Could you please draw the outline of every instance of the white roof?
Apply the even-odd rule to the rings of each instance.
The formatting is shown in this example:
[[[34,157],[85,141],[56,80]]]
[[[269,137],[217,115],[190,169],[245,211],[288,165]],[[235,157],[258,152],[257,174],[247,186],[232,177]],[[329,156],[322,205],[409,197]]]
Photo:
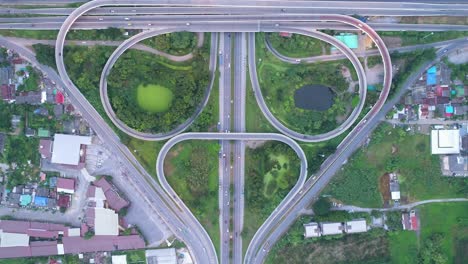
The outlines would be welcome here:
[[[112,258],[112,264],[127,264],[127,259],[126,255],[113,255]]]
[[[456,129],[450,130],[431,130],[431,140],[432,154],[456,154],[460,153],[460,130]]]
[[[395,192],[391,192],[391,199],[394,200],[399,200],[400,198],[400,192],[398,191],[393,191]]]
[[[167,264],[177,264],[177,260],[175,248],[166,248],[164,249],[163,249],[146,250],[146,258],[148,259],[148,263]]]
[[[78,165],[80,157],[80,151],[81,145],[91,145],[92,137],[81,136],[60,134],[55,134],[53,148],[52,157],[51,161],[54,163],[70,165]]]
[[[69,228],[68,232],[68,236],[80,236],[80,228]]]
[[[340,223],[322,223],[321,226],[322,233],[323,235],[327,235],[342,234],[342,224]]]
[[[26,234],[10,233],[4,232],[0,230],[0,247],[24,247],[29,246],[29,236]]]
[[[118,235],[119,231],[118,227],[118,214],[116,214],[114,210],[103,208],[95,208],[95,220],[94,225],[95,235]]]
[[[320,235],[320,230],[318,224],[314,222],[310,222],[312,223],[304,224],[305,232],[304,236],[307,238],[310,237],[319,237]]]
[[[58,255],[64,255],[64,248],[63,244],[57,244],[57,249]]]
[[[347,233],[353,233],[366,232],[367,230],[367,224],[365,219],[360,219],[362,220],[355,220],[349,221],[345,223]]]

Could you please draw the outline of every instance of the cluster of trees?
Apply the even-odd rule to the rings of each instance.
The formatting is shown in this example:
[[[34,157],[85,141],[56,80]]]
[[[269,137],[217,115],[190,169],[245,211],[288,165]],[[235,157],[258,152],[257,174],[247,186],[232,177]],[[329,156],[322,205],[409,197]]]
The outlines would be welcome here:
[[[446,239],[443,234],[439,233],[434,233],[428,238],[424,241],[422,248],[419,250],[418,262],[422,264],[437,264],[450,263],[442,247],[442,242]]]
[[[55,50],[53,46],[52,46],[39,43],[37,44],[33,44],[32,46],[34,49],[36,53],[36,58],[38,62],[42,64],[47,65],[55,69],[57,69],[56,65],[55,56]]]
[[[144,43],[156,49],[170,54],[177,55],[184,55],[190,53],[195,47],[197,43],[196,34],[192,32],[175,32],[167,34],[160,35],[144,41]]]
[[[10,131],[11,127],[12,109],[12,107],[8,104],[6,103],[2,100],[0,100],[0,131],[6,132]]]
[[[19,85],[17,90],[20,91],[34,91],[38,89],[38,85],[40,77],[39,73],[32,67],[28,65],[25,70],[29,73],[29,77],[24,80],[23,84]],[[25,73],[21,71],[17,73],[18,75],[23,76]]]
[[[295,152],[288,146],[282,143],[274,142],[267,142],[264,146],[249,151],[246,169],[246,194],[246,205],[253,214],[261,215],[263,219],[267,217],[281,201],[296,182],[299,174],[299,170],[300,162]],[[268,193],[268,198],[265,193],[265,175],[280,167],[287,170],[282,176],[285,184],[277,184],[275,189],[272,193]],[[288,158],[287,164],[279,164],[278,160],[274,159],[274,155],[282,155]]]
[[[466,76],[468,72],[468,63],[460,64],[447,63],[451,70],[451,79],[453,80],[457,79],[463,82],[465,84],[463,85],[468,85],[468,79]]]
[[[206,156],[209,156],[210,154],[207,148],[197,144],[193,147],[192,152],[189,159],[184,160],[181,167],[180,165],[178,170],[185,172],[189,172],[186,177],[186,182],[189,189],[193,197],[200,197],[209,192],[209,188],[208,187],[209,175],[212,169],[206,161]]]
[[[124,32],[129,30],[114,28],[110,27],[112,28],[103,29],[89,30],[74,30],[70,31],[67,35],[67,39],[70,40],[100,40],[104,41],[121,40],[128,38],[128,36],[124,36]]]
[[[170,130],[187,119],[192,115],[199,105],[209,82],[209,72],[207,67],[208,63],[207,58],[200,53],[196,52],[188,70],[181,70],[168,68],[165,63],[161,63],[162,58],[155,59],[153,55],[137,51],[132,50],[123,55],[116,64],[108,78],[109,94],[112,106],[118,117],[129,126],[140,131],[159,132],[165,132]],[[175,99],[172,103],[168,111],[160,113],[150,113],[138,107],[136,95],[136,88],[142,84],[159,84],[172,90]]]
[[[320,40],[306,36],[298,34],[294,34],[290,37],[282,37],[277,32],[265,35],[269,40],[272,46],[276,49],[282,54],[288,56],[294,57],[315,56],[322,55],[324,50],[329,50],[329,44],[325,43]]]
[[[409,53],[401,53],[395,52],[390,55],[393,62],[399,60],[404,59],[404,63],[400,68],[397,73],[393,78],[390,92],[389,93],[389,97],[391,97],[397,92],[412,73],[422,66],[423,63],[434,60],[436,56],[435,49],[426,49],[422,50],[417,50],[413,52]]]
[[[8,179],[7,186],[10,188],[20,184],[24,184],[38,176],[39,172],[38,166],[39,166],[40,157],[38,151],[39,140],[35,138],[29,138],[22,136],[9,136],[7,141],[5,153],[5,161],[9,164],[16,163],[16,168],[7,174]]]

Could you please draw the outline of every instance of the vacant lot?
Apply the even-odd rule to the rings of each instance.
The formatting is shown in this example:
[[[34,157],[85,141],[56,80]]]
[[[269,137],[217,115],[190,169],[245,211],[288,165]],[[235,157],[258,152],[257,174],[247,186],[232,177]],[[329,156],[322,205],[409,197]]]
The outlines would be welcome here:
[[[458,179],[448,178],[441,175],[438,157],[430,154],[430,140],[428,136],[418,134],[412,135],[399,128],[393,129],[390,125],[383,124],[373,133],[370,145],[359,150],[352,156],[344,167],[333,179],[329,186],[324,190],[324,194],[329,194],[345,203],[365,207],[382,207],[383,201],[379,189],[379,179],[384,173],[396,171],[399,175],[402,200],[409,202],[437,198],[467,197],[467,193],[464,189],[464,179]]]
[[[158,85],[139,85],[137,88],[137,100],[140,107],[149,112],[154,113],[163,112],[169,109],[173,98],[173,94],[171,90],[170,90],[165,87]]]
[[[165,165],[165,171],[168,182],[193,213],[200,221],[210,236],[216,248],[219,247],[219,218],[218,201],[218,156],[219,146],[217,142],[201,141],[186,141],[176,145],[168,155]]]

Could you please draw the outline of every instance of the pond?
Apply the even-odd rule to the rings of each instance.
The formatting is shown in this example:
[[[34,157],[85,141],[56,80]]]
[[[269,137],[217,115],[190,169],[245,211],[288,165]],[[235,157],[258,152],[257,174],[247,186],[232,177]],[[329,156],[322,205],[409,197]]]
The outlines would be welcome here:
[[[312,84],[314,85],[306,85],[295,91],[294,98],[295,106],[302,109],[320,111],[324,111],[330,108],[333,104],[334,93],[330,88],[322,85]]]

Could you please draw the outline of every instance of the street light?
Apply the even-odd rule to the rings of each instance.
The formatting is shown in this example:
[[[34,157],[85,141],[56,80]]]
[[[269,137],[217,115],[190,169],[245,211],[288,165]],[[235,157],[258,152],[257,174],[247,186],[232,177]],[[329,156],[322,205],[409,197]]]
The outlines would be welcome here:
[[[424,39],[434,34],[434,32],[431,32],[431,33],[423,37],[422,39]]]

